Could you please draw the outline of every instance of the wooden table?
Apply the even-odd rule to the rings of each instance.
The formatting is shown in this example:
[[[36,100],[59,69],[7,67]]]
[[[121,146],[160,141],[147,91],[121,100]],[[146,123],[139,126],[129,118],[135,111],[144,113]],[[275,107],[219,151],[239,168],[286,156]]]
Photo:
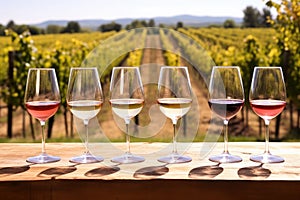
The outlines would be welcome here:
[[[69,158],[82,153],[84,149],[81,143],[55,143],[47,144],[47,153],[61,157],[61,161],[48,164],[30,164],[25,161],[27,157],[38,154],[40,150],[40,144],[23,144],[8,143],[0,144],[0,199],[105,199],[215,199],[300,199],[300,143],[270,143],[271,153],[284,157],[286,162],[278,164],[268,164],[260,165],[249,160],[250,154],[263,153],[264,143],[256,142],[236,142],[228,144],[231,153],[242,157],[243,161],[239,163],[225,164],[218,165],[209,161],[208,156],[222,152],[223,144],[192,143],[185,146],[186,154],[193,158],[191,163],[165,165],[155,160],[170,150],[170,145],[166,143],[132,143],[132,151],[145,157],[145,162],[134,164],[124,164],[120,165],[112,163],[109,159],[120,154],[125,146],[125,143],[98,143],[91,147],[95,154],[101,154],[105,160],[99,163],[75,165],[69,162]]]

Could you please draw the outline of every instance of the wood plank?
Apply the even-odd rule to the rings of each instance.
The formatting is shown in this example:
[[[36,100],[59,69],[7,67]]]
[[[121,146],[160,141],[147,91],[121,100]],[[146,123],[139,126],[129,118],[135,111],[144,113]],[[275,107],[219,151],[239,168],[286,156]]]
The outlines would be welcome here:
[[[148,180],[141,180],[137,181],[131,180],[54,180],[33,181],[1,182],[0,185],[1,199],[85,199],[92,199],[96,198],[103,199],[171,199],[169,198],[182,199],[230,199],[299,199],[300,191],[299,193],[300,182],[282,181],[251,181],[247,180],[243,181],[231,180],[232,181],[224,180],[177,180],[164,179]]]
[[[230,144],[229,149],[231,153],[241,156],[244,160],[240,163],[224,164],[218,165],[209,161],[208,156],[222,152],[223,143],[212,144],[194,143],[186,145],[186,154],[192,157],[193,161],[189,163],[166,165],[158,162],[157,158],[170,152],[169,143],[132,143],[133,152],[144,156],[147,161],[140,163],[119,165],[109,162],[111,158],[120,154],[125,147],[125,143],[105,143],[95,144],[94,151],[106,159],[100,163],[75,165],[69,162],[70,157],[81,154],[84,149],[81,143],[57,143],[47,144],[47,153],[62,157],[61,161],[54,163],[29,165],[25,159],[40,152],[40,144],[0,144],[0,195],[6,199],[55,199],[70,198],[75,199],[93,197],[108,199],[149,199],[156,198],[160,199],[170,197],[195,199],[204,198],[217,199],[261,199],[266,196],[275,199],[283,198],[298,199],[300,195],[300,150],[300,143],[271,143],[271,152],[285,158],[285,163],[260,165],[249,160],[250,154],[263,153],[264,143],[256,142],[237,142]],[[216,148],[210,149],[210,145]]]

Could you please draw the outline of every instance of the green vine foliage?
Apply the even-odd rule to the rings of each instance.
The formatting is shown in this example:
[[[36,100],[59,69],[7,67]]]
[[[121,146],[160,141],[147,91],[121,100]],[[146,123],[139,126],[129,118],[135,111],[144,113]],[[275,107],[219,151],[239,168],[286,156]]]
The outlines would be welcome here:
[[[13,105],[14,109],[16,109],[20,106],[25,110],[24,100],[24,96],[26,84],[28,69],[35,66],[36,57],[36,49],[33,41],[31,37],[30,32],[26,31],[20,35],[10,30],[6,30],[6,34],[11,37],[12,46],[12,50],[14,53],[14,62],[13,79],[7,79],[6,86],[2,91],[2,96],[4,101]]]
[[[276,9],[277,13],[276,19],[270,21],[277,33],[276,38],[277,45],[280,53],[280,60],[279,64],[283,67],[284,74],[286,79],[287,92],[290,100],[297,105],[298,109],[300,109],[299,97],[300,93],[300,30],[300,0],[281,0],[280,2],[271,0],[266,2],[268,6]]]

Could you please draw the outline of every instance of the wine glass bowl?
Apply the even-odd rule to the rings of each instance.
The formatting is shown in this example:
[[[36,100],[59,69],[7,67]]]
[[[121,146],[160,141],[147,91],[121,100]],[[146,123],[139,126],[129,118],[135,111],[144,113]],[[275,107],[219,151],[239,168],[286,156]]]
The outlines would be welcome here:
[[[286,103],[286,92],[284,79],[281,67],[255,67],[254,70],[250,89],[249,98],[250,105],[253,111],[260,117],[264,120],[265,124],[265,150],[263,154],[259,155],[254,155],[249,158],[254,162],[267,163],[277,163],[284,162],[284,159],[279,156],[272,155],[269,150],[269,125],[271,120],[277,116],[284,110]]]
[[[241,162],[242,158],[236,155],[230,154],[228,150],[228,124],[230,119],[237,115],[237,114],[242,108],[244,104],[244,91],[239,67],[233,66],[226,67],[218,66],[213,67],[209,87],[209,92],[208,103],[213,113],[214,113],[223,120],[224,128],[223,127],[224,135],[224,150],[222,154],[212,156],[208,159],[211,161],[221,163],[230,163]]]
[[[24,99],[26,108],[29,113],[35,118],[39,120],[42,128],[42,153],[37,156],[27,158],[26,162],[35,163],[40,163],[38,164],[56,162],[60,160],[60,158],[56,156],[52,156],[47,154],[45,150],[45,139],[44,128],[46,120],[47,120],[56,113],[59,108],[60,102],[61,99],[55,71],[53,68],[30,68],[28,74]]]
[[[117,163],[121,163],[125,164],[141,162],[145,160],[142,156],[132,154],[130,148],[130,140],[129,125],[132,118],[138,115],[141,111],[143,107],[144,103],[144,97],[143,84],[142,84],[140,72],[138,67],[114,67],[112,71],[111,81],[110,86],[110,99],[109,101],[113,112],[118,116],[124,120],[126,128],[126,133],[125,131],[126,138],[127,150],[123,155],[111,158],[111,161]]]
[[[183,163],[190,162],[192,159],[188,156],[182,155],[178,153],[177,148],[177,138],[176,125],[179,119],[180,119],[190,110],[192,103],[192,90],[191,86],[187,67],[183,67],[163,66],[160,71],[159,81],[158,82],[158,96],[157,100],[159,107],[161,111],[167,118],[171,119],[173,126],[173,149],[171,154],[159,158],[158,161],[165,163]]]
[[[85,128],[85,137],[84,139],[85,151],[83,155],[74,157],[70,159],[70,162],[77,163],[94,163],[103,161],[103,157],[94,155],[89,151],[89,145],[88,136],[89,138],[88,128],[89,120],[97,116],[101,109],[103,102],[103,97],[102,90],[98,73],[97,68],[81,67],[83,68],[71,68],[68,86],[67,93],[67,103],[70,110],[73,115],[82,120]]]

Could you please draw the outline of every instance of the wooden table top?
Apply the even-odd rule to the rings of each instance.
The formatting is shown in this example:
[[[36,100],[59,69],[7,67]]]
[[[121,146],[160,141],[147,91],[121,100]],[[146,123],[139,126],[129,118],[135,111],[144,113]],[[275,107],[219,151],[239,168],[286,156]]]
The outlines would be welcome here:
[[[230,153],[241,156],[243,161],[239,163],[221,164],[219,165],[208,160],[209,156],[221,153],[223,148],[223,143],[185,143],[180,149],[186,152],[183,154],[191,156],[193,160],[189,163],[177,164],[164,164],[157,161],[158,157],[165,155],[171,151],[171,145],[167,143],[131,143],[131,149],[133,153],[141,155],[145,157],[145,161],[140,163],[130,164],[117,164],[110,161],[112,157],[120,155],[126,147],[125,143],[101,143],[91,144],[91,150],[96,154],[104,157],[104,161],[92,164],[75,164],[68,162],[71,157],[82,154],[84,150],[82,143],[47,143],[46,146],[47,153],[61,157],[61,161],[47,164],[30,164],[26,162],[26,157],[38,155],[42,145],[38,143],[4,143],[0,144],[0,191],[8,192],[13,187],[17,184],[26,191],[23,184],[31,182],[30,190],[34,190],[36,184],[41,186],[50,181],[52,195],[50,199],[60,194],[60,197],[64,197],[62,193],[52,191],[57,187],[64,187],[66,192],[71,186],[76,188],[76,184],[86,184],[96,188],[101,187],[97,184],[111,188],[111,184],[132,184],[145,185],[147,191],[155,189],[152,186],[157,186],[155,190],[167,190],[165,184],[170,185],[176,190],[176,187],[184,191],[184,188],[189,185],[189,189],[191,193],[199,191],[201,188],[206,190],[208,197],[211,193],[218,194],[217,192],[211,192],[212,188],[224,191],[216,198],[223,197],[228,191],[228,196],[235,187],[241,187],[246,184],[244,189],[250,192],[249,183],[253,190],[263,187],[269,187],[271,193],[278,197],[282,197],[286,195],[290,197],[300,196],[300,143],[270,142],[270,149],[273,154],[281,156],[285,159],[285,162],[277,164],[266,164],[262,165],[249,160],[250,155],[263,153],[264,147],[264,142],[230,142],[229,147]],[[122,186],[119,194],[107,189],[106,195],[121,195],[123,190],[127,190],[126,187]],[[26,193],[30,200],[34,196],[32,192]],[[299,188],[293,191],[287,190],[294,186]],[[286,191],[276,189],[279,187],[286,187]],[[239,194],[242,195],[246,191],[240,190]],[[210,186],[206,183],[213,183],[217,185]],[[233,189],[230,190],[230,184],[233,184]],[[140,188],[141,196],[144,189]],[[16,187],[13,191],[19,191]],[[263,188],[262,193],[267,192]],[[228,189],[221,189],[223,186]],[[169,195],[168,192],[164,195]]]
[[[157,161],[158,157],[168,154],[171,149],[169,143],[132,143],[131,148],[132,152],[145,157],[145,162],[130,164],[117,164],[110,161],[111,158],[122,154],[122,149],[125,149],[125,143],[100,143],[90,148],[95,154],[104,157],[104,162],[89,164],[75,164],[68,162],[71,157],[82,154],[84,150],[83,145],[79,143],[50,143],[46,144],[47,153],[61,157],[61,161],[53,163],[43,164],[31,164],[26,162],[26,158],[32,156],[39,154],[41,144],[37,143],[4,143],[0,144],[0,181],[19,180],[28,180],[63,179],[103,179],[107,180],[124,179],[151,179],[155,178],[170,179],[199,179],[232,180],[300,180],[300,143],[278,143],[274,142],[270,143],[270,150],[273,154],[282,156],[286,161],[278,164],[266,164],[262,165],[249,160],[250,155],[263,153],[264,147],[264,142],[231,142],[229,146],[230,153],[242,157],[243,161],[239,163],[219,164],[207,160],[209,156],[218,154],[222,152],[223,144],[221,143],[214,144],[194,143],[186,144],[184,154],[192,157],[192,161],[188,163],[178,164],[165,164]],[[204,148],[205,145],[215,145],[215,148]],[[101,174],[101,170],[108,170],[105,174]],[[162,170],[161,173],[154,170]],[[112,171],[109,173],[110,166]],[[52,175],[49,169],[52,169]]]

